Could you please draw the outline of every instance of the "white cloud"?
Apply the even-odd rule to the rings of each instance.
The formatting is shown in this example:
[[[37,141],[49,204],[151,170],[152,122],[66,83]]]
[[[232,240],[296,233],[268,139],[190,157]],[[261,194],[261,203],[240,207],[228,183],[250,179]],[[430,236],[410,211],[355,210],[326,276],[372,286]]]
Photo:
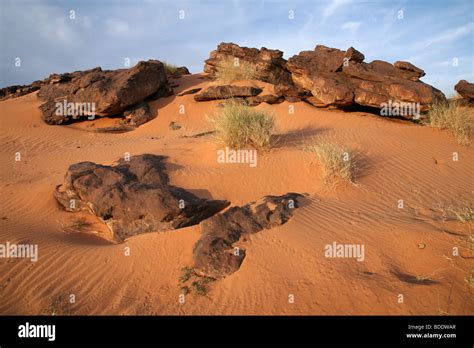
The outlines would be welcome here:
[[[432,37],[425,41],[424,47],[430,46],[434,44],[449,43],[456,40],[465,35],[470,34],[473,30],[474,23],[472,22],[463,26],[455,28],[450,29],[438,35]]]
[[[340,27],[344,30],[348,30],[353,34],[355,34],[359,28],[361,24],[361,22],[356,22],[350,21],[345,23]]]
[[[124,34],[129,32],[130,30],[128,23],[118,19],[109,19],[106,21],[107,31],[110,34]]]
[[[323,20],[327,19],[328,18],[334,14],[337,9],[341,6],[346,4],[350,2],[350,0],[332,0],[330,4],[325,8],[322,15],[323,15]]]

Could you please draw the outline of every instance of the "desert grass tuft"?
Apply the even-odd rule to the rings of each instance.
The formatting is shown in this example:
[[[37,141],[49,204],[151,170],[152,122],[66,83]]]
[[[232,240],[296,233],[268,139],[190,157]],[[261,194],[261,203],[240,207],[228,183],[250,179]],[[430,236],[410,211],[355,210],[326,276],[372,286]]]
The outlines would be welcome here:
[[[191,267],[187,266],[185,267],[184,267],[180,270],[183,272],[180,277],[179,280],[180,283],[184,283],[188,281],[191,277],[195,275],[194,269]]]
[[[468,108],[461,106],[457,100],[452,100],[448,102],[436,102],[431,105],[428,112],[429,121],[429,125],[441,129],[446,129],[454,135],[458,143],[462,145],[469,145],[471,141],[472,119],[470,114]]]
[[[164,61],[163,62],[164,68],[166,72],[166,73],[170,74],[174,74],[176,71],[178,67],[175,65],[171,63]]]
[[[450,206],[447,210],[456,216],[457,220],[463,223],[470,222],[474,221],[474,202],[468,202],[463,205],[455,206]]]
[[[229,57],[229,58],[223,60],[216,66],[215,79],[220,82],[225,83],[230,83],[235,81],[244,80],[250,80],[256,78],[257,74],[257,71],[254,65],[244,60],[240,60],[236,58]]]
[[[207,286],[201,281],[193,281],[191,285],[192,288],[195,293],[200,296],[204,296],[208,294],[209,290],[208,286]]]
[[[68,230],[75,232],[88,232],[91,228],[94,225],[88,221],[83,217],[81,217],[72,220]]]
[[[325,171],[325,182],[330,183],[334,178],[339,178],[348,182],[353,183],[356,169],[356,162],[344,148],[334,143],[328,142],[322,142],[318,143],[314,143],[306,147],[306,150],[317,154],[319,160]]]
[[[259,149],[266,149],[271,147],[272,143],[272,136],[275,131],[275,121],[273,116],[264,111],[253,108],[234,101],[231,101],[224,104],[221,110],[209,119],[215,126],[217,138],[225,145],[234,149],[238,149],[250,146]]]

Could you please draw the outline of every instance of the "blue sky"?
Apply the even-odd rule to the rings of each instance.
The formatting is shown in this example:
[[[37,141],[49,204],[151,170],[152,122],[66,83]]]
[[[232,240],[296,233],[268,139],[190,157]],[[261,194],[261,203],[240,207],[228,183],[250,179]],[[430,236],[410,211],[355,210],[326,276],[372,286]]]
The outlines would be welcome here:
[[[312,50],[317,43],[346,50],[351,45],[365,54],[366,62],[378,59],[389,61],[408,60],[426,71],[423,81],[433,85],[448,95],[453,93],[453,86],[462,78],[474,83],[474,0],[413,0],[409,1],[313,0],[300,1],[276,0],[101,0],[37,0],[0,0],[0,86],[29,83],[55,72],[67,72],[100,66],[104,69],[122,68],[127,57],[134,64],[139,60],[153,58],[187,66],[193,72],[202,72],[204,61],[220,42],[234,42],[242,46],[276,48],[282,50],[286,59],[303,50]],[[14,66],[17,56],[21,59],[21,67]],[[75,18],[71,19],[71,11],[75,11]]]

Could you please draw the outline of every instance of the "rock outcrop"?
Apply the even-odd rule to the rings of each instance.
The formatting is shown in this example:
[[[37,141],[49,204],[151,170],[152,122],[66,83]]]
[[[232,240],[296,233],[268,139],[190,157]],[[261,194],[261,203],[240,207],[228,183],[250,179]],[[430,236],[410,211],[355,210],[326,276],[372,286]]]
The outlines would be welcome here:
[[[454,87],[457,93],[470,103],[474,103],[474,83],[469,83],[468,81],[464,80],[460,80]]]
[[[4,100],[6,99],[19,97],[36,91],[40,89],[43,82],[41,81],[36,81],[29,85],[18,85],[10,86],[3,88],[0,89],[0,100]]]
[[[368,63],[364,62],[364,55],[352,47],[344,51],[319,45],[312,51],[303,51],[287,60],[283,59],[281,51],[275,50],[240,47],[232,43],[221,43],[216,50],[211,52],[210,57],[205,63],[204,69],[211,77],[215,77],[218,67],[226,60],[238,58],[251,64],[256,72],[255,79],[274,84],[275,96],[271,100],[275,102],[279,102],[284,99],[290,102],[295,102],[304,100],[317,107],[355,107],[362,106],[380,109],[386,104],[393,103],[419,103],[419,111],[425,111],[432,102],[446,100],[444,94],[435,88],[418,80],[426,74],[423,70],[408,62],[398,61],[393,64],[378,60]],[[249,105],[256,105],[260,102],[257,98],[255,101],[249,100]],[[414,115],[406,115],[406,118],[412,119]]]
[[[227,207],[229,203],[224,201],[202,199],[183,189],[170,185],[163,161],[166,157],[147,154],[130,157],[128,161],[121,159],[115,165],[109,166],[88,162],[82,162],[71,165],[66,174],[64,183],[56,188],[55,195],[58,202],[68,211],[74,212],[84,210],[88,210],[106,224],[112,232],[115,240],[122,241],[134,235],[148,232],[175,229],[196,224]]]
[[[235,248],[234,243],[238,242],[243,236],[251,234],[286,223],[292,215],[293,209],[298,207],[298,200],[303,196],[295,193],[289,193],[282,196],[266,196],[257,201],[241,207],[232,207],[200,223],[201,231],[201,237],[195,245],[193,250],[194,266],[195,271],[200,275],[217,279],[227,276],[238,270],[245,256],[245,250]]]
[[[249,62],[254,68],[256,74],[255,79],[274,84],[285,83],[291,83],[291,78],[290,74],[286,68],[286,61],[283,57],[283,52],[279,50],[271,50],[264,47],[260,49],[253,48],[241,47],[233,43],[222,43],[218,45],[217,49],[210,53],[210,58],[205,61],[204,71],[214,77],[219,64],[225,60],[238,58],[241,61]]]
[[[395,102],[419,103],[421,111],[426,110],[430,104],[437,100],[445,100],[444,93],[418,80],[425,74],[422,70],[407,62],[397,62],[393,64],[378,60],[368,63],[363,63],[364,55],[351,47],[347,51],[343,51],[319,45],[312,51],[303,51],[288,60],[287,67],[291,74],[294,84],[300,89],[309,91],[316,100],[323,106],[342,106],[359,105],[377,108],[381,108],[384,103]]]
[[[38,97],[46,102],[40,106],[45,122],[49,124],[62,124],[81,117],[109,116],[118,115],[142,102],[147,98],[156,98],[169,95],[171,91],[163,64],[157,60],[141,61],[134,68],[109,71],[104,71],[100,68],[68,74],[59,75],[57,79],[50,79],[50,83],[43,85],[38,93]]]

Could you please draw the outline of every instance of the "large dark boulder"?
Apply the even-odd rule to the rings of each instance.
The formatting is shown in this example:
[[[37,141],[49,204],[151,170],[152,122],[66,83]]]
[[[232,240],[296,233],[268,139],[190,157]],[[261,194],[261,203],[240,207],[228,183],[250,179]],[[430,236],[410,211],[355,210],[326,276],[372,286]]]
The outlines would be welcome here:
[[[100,68],[49,77],[49,83],[44,83],[38,93],[38,97],[46,102],[40,106],[45,122],[49,124],[62,124],[78,118],[91,116],[92,105],[95,116],[107,116],[120,115],[126,110],[142,102],[147,98],[157,97],[169,95],[171,91],[163,64],[156,60],[149,60],[140,62],[132,68],[109,71],[104,71]],[[87,111],[70,109],[60,110],[59,105],[87,105]]]
[[[84,210],[90,211],[106,224],[112,232],[115,240],[121,241],[138,234],[155,231],[163,231],[193,225],[215,214],[228,206],[229,202],[223,201],[202,199],[183,189],[170,185],[166,171],[163,156],[146,154],[130,157],[128,161],[121,159],[114,165],[109,166],[88,162],[82,162],[71,165],[65,176],[64,183],[56,188],[55,195],[58,202],[68,211],[74,212]]]
[[[382,104],[391,102],[419,103],[421,111],[427,110],[430,104],[438,100],[445,100],[444,94],[435,88],[420,81],[420,77],[424,76],[424,71],[407,62],[396,62],[392,64],[378,60],[368,63],[363,63],[364,55],[351,47],[346,51],[344,51],[319,45],[312,51],[303,51],[288,60],[287,67],[291,74],[294,84],[301,90],[309,91],[316,100],[313,104],[320,104],[324,106],[342,106],[359,105],[377,108],[382,108]]]
[[[218,279],[229,275],[238,270],[245,256],[245,250],[236,250],[233,245],[243,236],[251,234],[286,223],[292,215],[293,209],[298,206],[298,200],[303,196],[295,193],[289,193],[282,196],[266,196],[257,201],[241,207],[236,206],[201,222],[201,237],[195,245],[193,252],[195,270],[199,275]]]
[[[456,92],[460,95],[466,100],[471,103],[474,103],[474,83],[469,83],[468,81],[464,80],[460,80],[455,86],[455,88]]]

